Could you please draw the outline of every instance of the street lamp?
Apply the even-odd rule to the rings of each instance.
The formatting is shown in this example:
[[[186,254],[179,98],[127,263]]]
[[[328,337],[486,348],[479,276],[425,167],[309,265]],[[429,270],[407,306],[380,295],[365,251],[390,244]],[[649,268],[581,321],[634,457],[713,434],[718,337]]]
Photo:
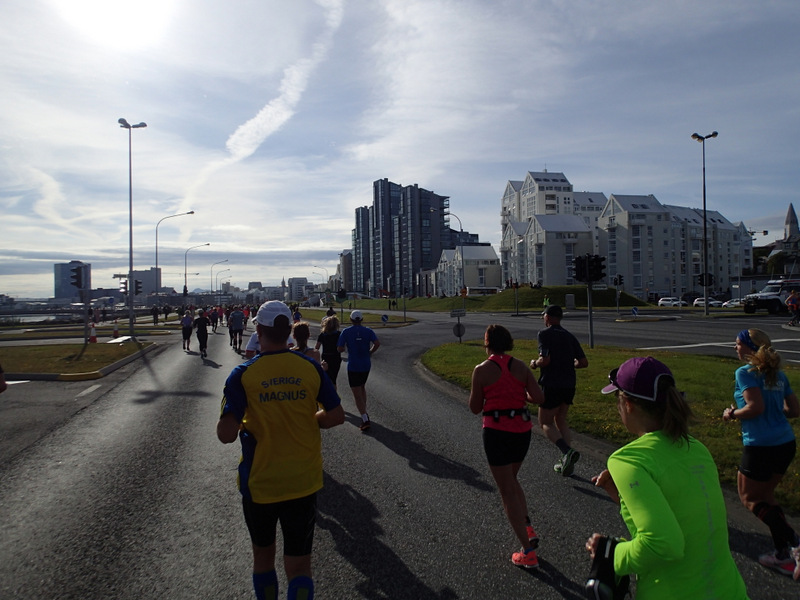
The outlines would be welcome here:
[[[217,273],[216,278],[216,285],[214,289],[218,292],[217,295],[217,305],[221,304],[221,297],[220,299],[221,294],[219,292],[219,278],[221,274],[231,270],[232,269],[228,268],[222,270]]]
[[[697,133],[693,133],[691,137],[702,144],[702,184],[703,220],[703,267],[704,305],[704,315],[709,316],[709,288],[708,255],[707,225],[706,204],[706,180],[705,157],[705,139],[714,138],[718,136],[718,131],[713,131],[710,135],[702,136]]]
[[[466,287],[465,274],[465,260],[463,246],[463,226],[461,220],[457,215],[451,212],[446,212],[442,214],[447,217],[449,215],[454,217],[458,220],[460,230],[459,243],[457,247],[460,251],[461,265],[461,284],[459,292]],[[431,207],[431,212],[439,212],[439,209]],[[464,306],[466,306],[466,301],[464,297]]]
[[[311,265],[315,268],[324,270],[326,278],[325,283],[326,287],[329,287],[329,283],[330,279],[329,277],[328,270],[324,267],[319,266],[315,265]]]
[[[188,212],[176,214],[164,217],[158,221],[155,230],[155,259],[156,281],[156,293],[158,293],[161,287],[161,280],[160,275],[158,271],[158,228],[160,224],[163,220],[175,217],[183,216],[188,215],[194,215],[194,210]]]
[[[134,310],[134,296],[133,289],[135,288],[133,280],[133,216],[132,193],[132,129],[148,127],[144,122],[134,125],[129,124],[125,118],[119,118],[118,122],[121,128],[127,129],[129,133],[129,265],[128,282],[129,320],[129,336],[134,339],[134,323],[135,319]]]
[[[229,262],[228,261],[228,259],[224,259],[226,260],[219,261],[211,265],[211,283],[210,281],[211,289],[212,294],[215,290],[214,286],[213,267],[216,265]]]
[[[183,296],[186,297],[188,296],[188,282],[187,278],[188,262],[188,252],[193,249],[205,246],[209,246],[210,244],[210,243],[201,244],[188,248],[185,252],[185,260],[184,279],[184,283]]]

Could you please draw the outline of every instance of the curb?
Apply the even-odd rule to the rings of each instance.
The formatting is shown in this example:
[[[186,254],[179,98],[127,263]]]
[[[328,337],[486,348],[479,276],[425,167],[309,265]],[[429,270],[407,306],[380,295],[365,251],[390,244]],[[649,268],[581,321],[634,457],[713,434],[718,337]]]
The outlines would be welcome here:
[[[151,343],[150,345],[116,362],[92,372],[59,374],[53,373],[5,373],[6,380],[12,381],[27,380],[46,381],[79,381],[99,379],[140,358],[159,347],[158,343]]]

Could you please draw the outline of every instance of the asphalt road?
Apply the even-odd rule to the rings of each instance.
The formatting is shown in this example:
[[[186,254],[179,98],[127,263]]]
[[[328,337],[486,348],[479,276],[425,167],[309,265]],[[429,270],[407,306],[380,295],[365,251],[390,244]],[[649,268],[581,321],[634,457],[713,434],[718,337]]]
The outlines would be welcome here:
[[[0,598],[38,598],[251,598],[250,551],[235,484],[238,445],[222,446],[213,435],[224,378],[241,359],[229,348],[225,328],[210,340],[208,359],[184,353],[175,341],[158,340],[163,348],[105,378],[86,382],[32,382],[12,385],[0,404],[3,438],[0,448]],[[465,394],[426,376],[416,363],[425,347],[454,339],[451,320],[442,315],[419,315],[421,324],[399,329],[377,329],[382,342],[368,384],[368,407],[374,425],[367,435],[360,432],[344,372],[339,378],[347,419],[343,426],[323,432],[326,488],[320,494],[314,565],[318,598],[462,599],[519,597],[580,599],[589,563],[582,544],[592,531],[623,535],[625,531],[616,507],[590,484],[590,477],[601,470],[607,448],[582,437],[576,444],[583,454],[573,478],[560,478],[551,471],[558,451],[537,434],[520,476],[540,540],[540,570],[529,573],[508,562],[516,543],[504,515],[482,451],[479,419],[467,410]],[[595,320],[595,343],[651,347],[658,343],[688,344],[697,339],[714,352],[730,355],[734,335],[746,323],[670,321],[652,324],[615,323],[609,316]],[[732,550],[753,599],[800,598],[800,585],[767,571],[754,562],[757,555],[770,547],[767,531],[731,497],[729,512]],[[539,318],[502,315],[467,316],[467,337],[480,337],[488,322],[504,322],[518,337],[532,335],[541,325]],[[785,335],[784,353],[800,346],[777,320],[760,324],[774,337]],[[564,324],[586,342],[588,323],[579,315],[568,316]]]

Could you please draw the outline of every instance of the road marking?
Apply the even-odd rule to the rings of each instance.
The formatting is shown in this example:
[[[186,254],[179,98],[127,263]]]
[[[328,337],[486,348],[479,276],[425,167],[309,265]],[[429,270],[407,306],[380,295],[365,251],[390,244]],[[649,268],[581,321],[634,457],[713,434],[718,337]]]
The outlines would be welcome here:
[[[96,384],[91,386],[79,393],[75,398],[79,398],[90,393],[94,391],[100,387],[100,384]]]

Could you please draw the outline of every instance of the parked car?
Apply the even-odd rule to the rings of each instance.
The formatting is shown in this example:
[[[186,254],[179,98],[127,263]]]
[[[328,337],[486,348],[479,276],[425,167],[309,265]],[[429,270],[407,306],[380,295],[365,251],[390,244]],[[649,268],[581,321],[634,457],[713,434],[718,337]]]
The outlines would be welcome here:
[[[681,299],[674,297],[663,297],[658,300],[657,305],[661,307],[668,307],[681,306]]]
[[[664,296],[663,298],[659,298],[658,303],[659,306],[689,306],[689,303],[679,298],[675,298],[671,296]]]
[[[710,297],[707,301],[709,307],[722,307],[723,303]],[[704,306],[706,303],[706,298],[701,297],[695,299],[692,305],[696,307],[700,306]]]
[[[732,299],[725,302],[723,302],[722,307],[725,308],[738,308],[743,306],[743,301],[740,299]]]

